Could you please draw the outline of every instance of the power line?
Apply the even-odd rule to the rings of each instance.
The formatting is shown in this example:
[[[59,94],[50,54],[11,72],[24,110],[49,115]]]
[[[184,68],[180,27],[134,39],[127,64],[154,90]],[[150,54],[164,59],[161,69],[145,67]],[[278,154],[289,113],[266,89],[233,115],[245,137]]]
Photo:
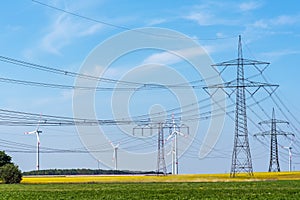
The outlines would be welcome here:
[[[259,123],[260,125],[265,124],[271,124],[271,130],[269,131],[259,133],[254,135],[255,136],[263,136],[268,135],[271,137],[270,148],[270,159],[268,172],[280,172],[280,169],[278,155],[278,147],[277,136],[279,135],[283,135],[285,136],[290,135],[294,135],[294,134],[278,130],[277,125],[277,124],[281,123],[285,124],[284,123],[288,124],[288,122],[287,121],[279,120],[275,118],[275,111],[273,107],[272,118],[271,120],[263,121]]]
[[[136,123],[136,122],[124,120],[114,120],[110,119],[104,120],[90,119],[76,118],[59,116],[51,115],[42,115],[34,113],[16,111],[4,109],[0,109],[0,125],[13,126],[30,126],[37,125],[38,123],[42,126],[72,126],[76,125],[83,126],[89,126],[106,125],[127,124]]]
[[[238,173],[242,172],[246,172],[251,176],[253,176],[253,169],[248,136],[247,117],[246,108],[247,110],[246,101],[246,96],[245,91],[249,92],[252,97],[258,90],[262,88],[266,90],[270,96],[275,91],[278,85],[273,85],[266,83],[261,83],[252,81],[245,79],[244,70],[244,66],[253,66],[262,74],[266,66],[261,70],[256,66],[260,65],[265,66],[270,64],[268,62],[256,61],[257,60],[244,59],[242,49],[241,36],[239,36],[238,45],[238,58],[236,59],[223,62],[212,65],[213,66],[221,66],[225,67],[223,71],[230,66],[236,66],[237,70],[237,75],[235,80],[222,84],[205,87],[205,89],[212,88],[219,89],[223,89],[227,88],[231,89],[231,92],[226,94],[229,96],[234,92],[236,97],[235,118],[234,146],[232,157],[231,171],[230,176],[235,177]],[[246,89],[250,87],[256,88],[253,93]],[[268,87],[272,90],[267,90],[266,87]],[[276,88],[272,89],[274,86]]]
[[[184,37],[173,36],[169,35],[165,35],[153,33],[146,32],[136,29],[130,28],[126,26],[117,25],[112,23],[101,20],[96,19],[89,17],[73,12],[67,10],[48,4],[36,0],[32,0],[32,1],[45,7],[68,14],[73,16],[87,20],[92,22],[101,24],[115,28],[119,29],[132,31],[146,35],[160,37],[172,39],[194,40],[196,41],[201,40],[217,40],[230,39],[236,37],[234,36],[227,37],[209,38],[203,39],[199,39]]]
[[[38,82],[22,80],[12,79],[0,77],[0,82],[2,82],[12,84],[16,84],[29,86],[42,87],[59,89],[72,90],[84,90],[105,91],[130,91],[151,90],[157,90],[157,89],[161,90],[166,90],[170,88],[177,89],[184,89],[189,88],[198,89],[202,89],[203,86],[195,85],[191,86],[171,85],[164,86],[166,85],[150,84],[142,84],[145,86],[141,87],[96,87],[78,86],[59,84],[48,83],[42,82]]]
[[[86,74],[78,73],[47,66],[30,62],[28,62],[21,60],[9,57],[0,55],[0,61],[19,66],[38,70],[52,73],[66,76],[75,77],[102,82],[108,83],[119,84],[129,86],[127,87],[97,87],[75,86],[59,84],[46,83],[29,81],[12,79],[0,77],[0,81],[3,82],[19,84],[25,85],[47,87],[51,88],[68,89],[95,90],[97,91],[126,90],[143,90],[164,89],[172,88],[177,89],[184,89],[188,88],[197,89],[202,89],[204,85],[199,85],[199,83],[204,82],[206,79],[202,79],[186,83],[170,84],[166,84],[162,85],[150,83],[144,83],[129,81],[125,81],[108,78],[98,77]],[[214,79],[218,76],[213,76],[207,79]]]
[[[271,98],[273,102],[277,107],[283,116],[289,121],[288,125],[296,132],[299,132],[299,130],[293,123],[289,118],[291,117],[297,124],[300,124],[300,122],[296,116],[291,111],[289,108],[284,102],[279,95],[275,92],[274,93]],[[262,72],[261,75],[264,80],[264,81],[268,82],[268,80],[264,74]],[[295,147],[299,147],[299,142],[295,142]],[[248,47],[246,43],[246,46],[249,52],[254,56]],[[263,108],[260,109],[264,111],[262,112],[265,112]],[[296,138],[295,134],[294,137]],[[281,129],[280,131],[282,132]],[[283,105],[283,109],[282,107]]]
[[[32,0],[34,2],[41,5],[52,9],[55,10],[71,15],[77,17],[90,21],[97,23],[103,24],[108,26],[120,29],[127,30],[131,30],[133,29],[123,26],[117,25],[107,22],[99,20],[94,19],[90,17],[85,16],[69,11],[53,6],[52,5],[41,2],[40,1]]]
[[[50,148],[47,147],[41,147],[40,153],[92,153],[107,152],[112,150],[110,149],[90,150],[86,150],[68,149]],[[4,150],[7,152],[22,153],[36,153],[35,147],[33,147],[23,148],[16,145],[7,145],[3,142],[1,142],[0,145],[0,147],[5,148]],[[17,144],[20,145],[20,143]]]
[[[134,82],[126,81],[121,81],[113,79],[100,77],[102,78],[86,74],[78,73],[65,70],[57,69],[59,68],[50,67],[43,65],[33,63],[20,60],[12,58],[5,56],[1,56],[0,54],[0,61],[16,65],[23,67],[40,70],[41,71],[49,72],[53,73],[67,76],[76,77],[92,80],[101,81],[109,83],[115,83],[129,85],[142,85],[144,84]]]

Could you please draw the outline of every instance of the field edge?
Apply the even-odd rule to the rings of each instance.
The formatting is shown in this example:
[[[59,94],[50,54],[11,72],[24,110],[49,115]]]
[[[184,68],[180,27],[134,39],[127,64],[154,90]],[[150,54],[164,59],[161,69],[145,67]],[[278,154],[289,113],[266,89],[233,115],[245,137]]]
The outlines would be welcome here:
[[[220,182],[240,182],[265,181],[288,180],[300,180],[300,172],[256,172],[253,177],[246,174],[239,174],[234,178],[230,178],[230,174],[195,174],[173,175],[162,176],[150,175],[92,175],[56,176],[24,176],[21,183],[27,184],[66,183],[125,183],[158,182]]]

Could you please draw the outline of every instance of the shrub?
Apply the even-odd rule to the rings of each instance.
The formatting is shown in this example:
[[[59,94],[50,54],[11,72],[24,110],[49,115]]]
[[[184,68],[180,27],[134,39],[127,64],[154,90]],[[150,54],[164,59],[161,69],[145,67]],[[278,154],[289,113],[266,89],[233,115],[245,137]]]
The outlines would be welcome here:
[[[16,165],[9,163],[11,164],[6,164],[0,168],[0,177],[5,184],[11,184],[20,183],[22,179],[22,174],[21,172]]]

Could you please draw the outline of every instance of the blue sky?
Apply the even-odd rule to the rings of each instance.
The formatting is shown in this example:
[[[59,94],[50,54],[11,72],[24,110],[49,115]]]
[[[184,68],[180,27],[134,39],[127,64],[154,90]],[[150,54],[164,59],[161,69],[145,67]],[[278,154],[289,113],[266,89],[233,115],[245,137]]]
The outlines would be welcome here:
[[[276,106],[278,118],[291,121],[293,126],[281,128],[294,133],[300,125],[291,115],[291,111],[295,117],[300,115],[298,85],[300,42],[300,12],[297,0],[291,0],[286,2],[261,0],[255,1],[150,1],[106,0],[96,1],[92,0],[80,1],[42,1],[43,3],[93,19],[130,29],[149,27],[167,28],[184,34],[196,41],[204,48],[212,60],[216,63],[236,58],[238,35],[242,35],[244,57],[271,62],[264,74],[270,82],[281,85],[276,93],[287,106]],[[125,30],[58,11],[29,0],[22,1],[3,1],[1,8],[0,55],[69,71],[79,72],[85,59],[96,46]],[[0,82],[1,93],[0,108],[5,109],[62,116],[73,116],[73,91],[35,87],[4,83]],[[227,119],[221,136],[214,151],[206,158],[200,160],[197,156],[199,145],[204,138],[204,133],[200,132],[196,142],[192,146],[180,159],[180,172],[185,173],[205,173],[228,172],[230,168],[234,125],[232,120]],[[137,65],[154,62],[166,64],[181,72],[186,80],[191,81],[203,78],[195,75],[192,69],[181,70],[188,64],[164,51],[147,49],[123,56],[115,62],[103,76],[107,78],[120,79]],[[98,160],[88,153],[42,153],[41,158],[41,168],[98,168]],[[85,149],[74,127],[42,127],[41,146],[59,149]],[[6,78],[31,81],[72,85],[76,79],[8,64],[1,62],[1,77]],[[131,102],[129,110],[134,115],[146,114],[153,105],[159,104],[166,110],[179,106],[171,93],[164,93],[160,91],[143,91],[135,94],[136,101]],[[36,127],[14,127],[0,126],[0,134],[2,139],[35,146],[35,138],[22,133]],[[267,170],[269,157],[267,148],[250,135],[250,142],[255,172]],[[112,94],[108,92],[100,92],[95,95],[97,115],[103,118],[112,118],[110,107]],[[14,161],[24,170],[33,170],[35,166],[35,153],[10,152]],[[272,100],[268,100],[262,107],[253,106],[253,110],[264,119],[268,118],[262,110],[271,114]],[[114,127],[104,127],[109,131],[114,132],[110,139],[116,143],[122,140],[118,129]],[[280,149],[281,166],[283,170],[287,170],[287,155],[285,149]],[[297,154],[299,147],[295,144],[294,168],[299,170],[299,158]],[[123,148],[129,149],[133,146],[144,144],[130,139]],[[249,124],[249,131],[253,134],[259,131],[253,124]],[[228,81],[233,78],[234,72],[228,71],[224,79]],[[155,149],[156,144],[155,137],[146,142],[153,144],[148,147]],[[250,119],[258,123],[259,119],[249,110]],[[281,137],[279,142],[284,146],[289,143],[288,139]],[[14,147],[6,147],[2,140],[2,149],[9,152]],[[201,91],[197,94],[198,100],[204,98],[205,92]],[[206,130],[209,122],[205,121],[199,123]],[[268,138],[262,138],[264,145],[269,144]],[[145,98],[152,95],[154,98]],[[103,145],[111,151],[110,147]]]

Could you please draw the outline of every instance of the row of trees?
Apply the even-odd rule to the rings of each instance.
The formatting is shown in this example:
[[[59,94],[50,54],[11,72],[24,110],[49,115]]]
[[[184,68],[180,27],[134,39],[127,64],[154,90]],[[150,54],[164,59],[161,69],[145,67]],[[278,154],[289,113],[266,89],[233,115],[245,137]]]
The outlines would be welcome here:
[[[0,151],[0,178],[2,182],[7,184],[20,183],[22,179],[22,174],[17,165],[16,165],[11,161],[11,157],[4,152],[5,151]]]
[[[0,181],[7,184],[20,183],[22,179],[22,175],[100,175],[121,174],[154,174],[157,172],[151,171],[144,172],[142,171],[114,170],[91,169],[51,169],[35,171],[25,172],[22,174],[17,165],[16,165],[12,162],[12,158],[3,151],[0,151]]]
[[[94,169],[46,169],[48,170],[31,171],[27,172],[23,172],[23,175],[108,175],[117,174],[121,175],[130,174],[155,174],[155,172],[154,171],[144,172],[137,171],[119,170],[112,170]]]

